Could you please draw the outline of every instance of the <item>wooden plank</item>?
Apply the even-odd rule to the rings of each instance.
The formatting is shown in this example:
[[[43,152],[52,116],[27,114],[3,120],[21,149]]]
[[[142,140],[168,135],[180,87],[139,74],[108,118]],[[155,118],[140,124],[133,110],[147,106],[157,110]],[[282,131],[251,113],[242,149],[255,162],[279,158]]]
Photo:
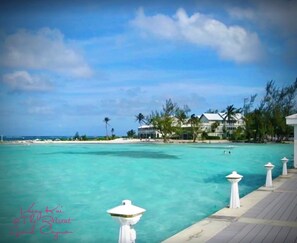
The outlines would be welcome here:
[[[291,228],[289,233],[286,239],[285,240],[286,243],[297,242],[297,229],[295,228]]]
[[[246,236],[241,240],[244,242],[259,242],[259,239],[257,238],[260,238],[260,232],[264,229],[265,225],[262,225],[256,224],[254,228],[246,234]]]
[[[295,174],[294,176],[289,179],[284,184],[279,187],[280,190],[286,190],[293,191],[297,191],[296,185],[297,183],[297,178]]]
[[[235,234],[243,229],[241,228],[244,228],[246,224],[245,223],[235,222],[230,225],[216,235],[214,237],[207,241],[209,243],[219,243],[221,242],[226,243],[230,242],[230,241],[234,235],[237,235]]]
[[[284,242],[285,242],[285,240],[287,237],[291,229],[290,227],[281,227],[281,229],[277,235],[273,242],[277,243]]]
[[[257,225],[255,224],[246,224],[242,229],[241,231],[237,232],[237,234],[233,236],[229,242],[232,243],[237,243],[241,241],[247,236],[249,232],[253,230]]]
[[[295,201],[296,204],[293,210],[292,211],[291,215],[289,216],[288,221],[296,221],[297,219],[297,215],[296,217],[297,213],[297,204]]]
[[[264,240],[263,239],[262,243],[269,243],[273,242],[275,238],[276,238],[278,234],[281,229],[281,227],[279,226],[272,226],[271,230],[269,232],[266,236]]]
[[[253,240],[250,242],[261,242],[265,240],[265,239],[271,231],[273,227],[274,226],[268,225],[263,225],[263,227],[261,231],[256,235],[255,236]]]
[[[297,199],[297,194],[295,194],[291,202],[288,206],[286,210],[283,214],[279,219],[279,220],[283,220],[288,221],[290,216],[295,213],[297,214],[297,212],[294,212],[294,209],[296,205]]]
[[[280,220],[281,217],[288,209],[292,201],[294,200],[295,196],[294,194],[288,193],[283,193],[282,200],[279,202],[280,206],[278,210],[274,212],[274,213],[271,218],[273,220]]]
[[[271,195],[268,195],[268,196],[270,200],[270,203],[269,200],[263,209],[263,210],[260,214],[255,217],[257,218],[266,219],[271,217],[273,213],[274,212],[280,208],[281,206],[279,202],[281,201],[282,197],[282,193],[276,193],[274,194],[277,194],[277,197],[272,200],[274,198],[269,197]],[[272,196],[274,193],[271,194]]]
[[[278,194],[273,193],[269,195],[256,204],[255,206],[246,212],[243,216],[246,217],[254,217],[258,216],[261,212],[263,212],[267,206],[270,202],[276,200],[276,199],[278,196]]]

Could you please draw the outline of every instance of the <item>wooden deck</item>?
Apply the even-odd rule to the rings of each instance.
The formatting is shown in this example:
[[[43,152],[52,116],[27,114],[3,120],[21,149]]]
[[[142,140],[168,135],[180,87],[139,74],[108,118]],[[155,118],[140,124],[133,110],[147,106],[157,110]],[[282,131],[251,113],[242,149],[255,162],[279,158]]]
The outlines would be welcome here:
[[[297,242],[297,174],[295,172],[279,187],[274,190],[240,217],[235,220],[220,232],[206,242],[208,243],[237,242],[251,242],[255,243],[262,242],[272,243],[273,242],[277,243],[284,242]]]

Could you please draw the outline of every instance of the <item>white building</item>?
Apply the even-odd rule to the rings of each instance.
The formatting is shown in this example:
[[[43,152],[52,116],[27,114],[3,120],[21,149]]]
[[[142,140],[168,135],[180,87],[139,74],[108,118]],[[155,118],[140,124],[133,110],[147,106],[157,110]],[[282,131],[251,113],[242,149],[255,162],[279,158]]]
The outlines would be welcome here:
[[[152,126],[154,125],[143,125],[139,127],[138,128],[138,134],[139,138],[144,138],[144,139],[148,138],[152,138],[152,139],[156,138],[160,138],[161,136],[159,132]]]
[[[209,135],[214,136],[218,136],[222,138],[224,132],[227,132],[231,133],[239,127],[243,127],[245,125],[243,117],[244,116],[240,113],[236,113],[233,117],[232,121],[228,122],[226,118],[226,113],[203,113],[200,118],[200,121],[202,126],[202,130],[208,133]]]
[[[200,117],[201,126],[201,130],[207,132],[208,135],[213,136],[217,136],[221,138],[223,137],[224,132],[227,132],[231,133],[239,127],[244,127],[245,123],[244,122],[243,115],[240,113],[236,113],[232,121],[228,122],[225,118],[226,118],[226,114],[224,113],[203,113]],[[139,127],[138,128],[138,134],[140,138],[160,138],[161,134],[151,125],[143,125]],[[181,126],[185,128],[190,126],[190,124],[185,124]]]

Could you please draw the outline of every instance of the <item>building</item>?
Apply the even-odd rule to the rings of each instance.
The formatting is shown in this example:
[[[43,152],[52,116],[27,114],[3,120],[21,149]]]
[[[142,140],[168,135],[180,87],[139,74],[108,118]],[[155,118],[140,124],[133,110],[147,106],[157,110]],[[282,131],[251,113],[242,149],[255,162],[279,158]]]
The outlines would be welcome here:
[[[231,134],[239,127],[244,127],[245,123],[244,122],[243,115],[240,113],[236,113],[233,117],[233,119],[228,122],[226,118],[226,113],[203,113],[200,118],[200,121],[202,126],[202,130],[208,133],[208,135],[213,136],[217,136],[221,138],[223,138],[224,134],[227,133]]]
[[[160,133],[152,126],[154,125],[140,125],[142,126],[138,127],[138,134],[139,138],[144,139],[153,138],[151,139],[159,138],[161,137]]]
[[[222,138],[223,138],[225,134],[231,134],[239,127],[243,127],[245,126],[244,119],[243,115],[240,113],[236,113],[231,121],[228,122],[226,119],[226,113],[204,113],[200,116],[201,128],[202,132],[206,132],[209,136],[216,136]],[[141,125],[143,126],[138,127],[138,134],[140,138],[161,138],[161,134],[151,125]],[[191,124],[184,124],[183,123],[182,128],[189,128]],[[183,138],[186,139],[186,135],[183,135]]]

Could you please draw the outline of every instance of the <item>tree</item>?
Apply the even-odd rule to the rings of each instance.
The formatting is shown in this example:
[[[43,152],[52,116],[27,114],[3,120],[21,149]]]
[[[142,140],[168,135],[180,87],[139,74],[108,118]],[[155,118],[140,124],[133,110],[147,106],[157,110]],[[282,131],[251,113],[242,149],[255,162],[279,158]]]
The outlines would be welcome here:
[[[201,124],[199,118],[193,114],[192,114],[189,119],[188,122],[191,126],[193,141],[195,143],[197,138],[199,134],[200,132],[201,134]]]
[[[269,81],[266,86],[266,93],[260,104],[259,108],[265,116],[264,121],[266,124],[266,137],[277,141],[281,141],[290,134],[291,127],[287,126],[285,121],[285,117],[295,112],[296,112],[297,103],[296,99],[297,87],[297,78],[295,82],[288,86],[281,88],[277,88],[274,81]]]
[[[245,115],[245,119],[246,127],[245,131],[247,139],[254,139],[255,142],[263,142],[268,139],[277,141],[281,141],[285,138],[289,136],[292,131],[292,127],[286,125],[285,118],[287,116],[297,112],[297,102],[296,98],[297,90],[297,78],[292,84],[281,88],[276,87],[275,82],[271,81],[267,82],[265,89],[265,94],[263,98],[260,102],[260,106],[253,111],[249,112]]]
[[[257,96],[257,94],[254,94],[253,96],[252,94],[250,98],[245,98],[244,101],[243,110],[243,114],[245,115],[251,112],[252,107],[253,108],[255,100]]]
[[[107,127],[109,124],[110,118],[106,117],[105,117],[103,121],[104,121],[105,125],[106,133],[106,139],[108,139],[108,132]]]
[[[177,103],[173,103],[171,99],[167,100],[166,101],[165,106],[163,106],[161,111],[152,111],[152,112],[148,120],[150,121],[154,128],[158,130],[162,136],[164,142],[168,142],[170,136],[176,131],[176,127],[174,125],[174,118],[178,109]]]
[[[235,122],[236,121],[236,117],[235,119],[237,113],[240,112],[240,109],[237,109],[233,106],[235,105],[231,105],[227,106],[224,116],[224,120],[227,121],[229,125]]]
[[[209,108],[206,112],[207,113],[218,113],[218,109],[213,109]]]
[[[73,138],[73,140],[80,140],[80,137],[78,132],[76,132]]]
[[[215,132],[217,128],[218,126],[219,128],[220,123],[216,121],[217,122],[212,123],[211,126],[211,132]]]
[[[176,122],[177,124],[176,129],[176,133],[179,134],[180,139],[183,134],[184,130],[182,126],[185,124],[188,118],[188,112],[190,112],[190,110],[188,106],[184,106],[183,109],[177,107],[175,114]]]
[[[114,128],[111,129],[112,138],[116,137],[115,136],[114,133]]]
[[[236,121],[236,114],[242,111],[240,110],[242,109],[238,109],[233,106],[235,105],[231,105],[227,106],[227,107],[223,118],[226,123],[226,120],[229,126],[229,131],[233,122],[234,124]],[[228,138],[230,134],[230,130],[229,132],[227,128],[227,134]]]
[[[135,137],[136,133],[136,131],[135,131],[132,129],[128,131],[127,134],[128,138],[132,138]]]
[[[140,126],[141,126],[142,123],[145,123],[145,116],[141,113],[139,113],[139,114],[135,116],[136,118],[136,122],[137,120]]]

